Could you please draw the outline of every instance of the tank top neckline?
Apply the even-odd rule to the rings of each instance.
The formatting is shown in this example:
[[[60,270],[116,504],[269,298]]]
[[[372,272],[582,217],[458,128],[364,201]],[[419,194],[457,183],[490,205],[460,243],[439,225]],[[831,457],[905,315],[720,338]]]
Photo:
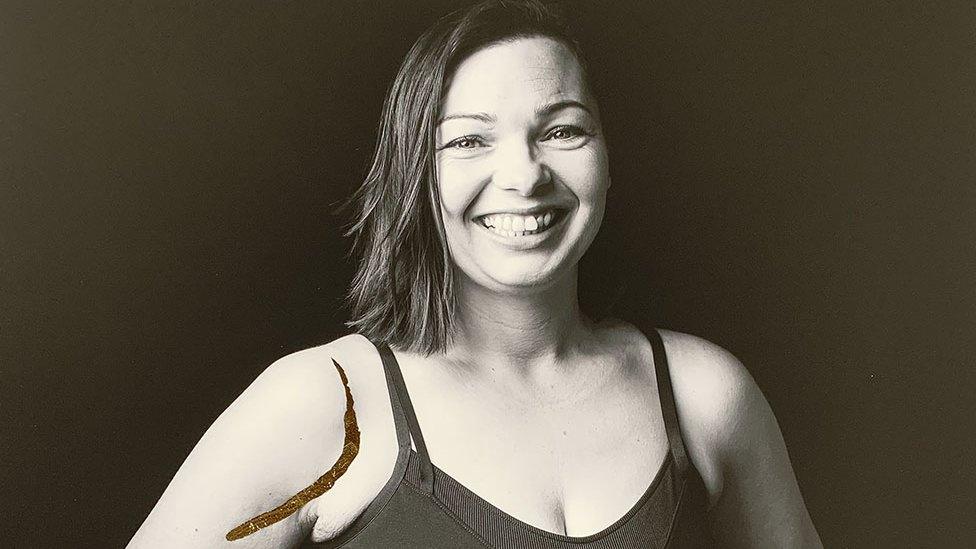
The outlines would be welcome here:
[[[439,468],[431,462],[414,409],[395,355],[386,343],[371,340],[381,356],[390,394],[399,449],[394,472],[381,493],[394,490],[406,471],[408,463],[415,460],[418,469],[419,489],[427,495],[434,496],[434,481],[448,483],[452,489],[474,503],[489,510],[516,528],[528,531],[540,536],[567,543],[584,543],[596,541],[609,536],[636,515],[655,492],[665,474],[670,467],[676,467],[682,474],[688,465],[686,449],[680,433],[665,349],[658,329],[642,330],[652,349],[653,367],[657,381],[658,397],[668,440],[668,451],[649,485],[636,502],[619,518],[598,532],[584,536],[571,536],[549,531],[529,524],[500,509]]]
[[[639,512],[649,498],[653,496],[659,483],[674,462],[669,451],[664,458],[654,477],[647,488],[638,499],[624,514],[609,525],[595,533],[583,536],[572,536],[549,531],[532,525],[511,515],[485,499],[444,471],[433,465],[434,474],[438,482],[449,482],[452,489],[463,494],[465,498],[489,510],[496,515],[501,517],[517,528],[530,531],[540,536],[568,543],[587,543],[607,537],[630,520],[633,516]],[[419,457],[412,448],[408,451],[412,457]]]

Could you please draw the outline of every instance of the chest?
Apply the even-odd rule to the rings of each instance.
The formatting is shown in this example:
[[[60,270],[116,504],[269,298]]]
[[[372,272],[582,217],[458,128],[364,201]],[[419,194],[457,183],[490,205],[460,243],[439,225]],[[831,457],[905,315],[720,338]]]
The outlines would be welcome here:
[[[587,536],[608,527],[631,509],[653,482],[669,448],[653,381],[644,377],[600,384],[595,389],[545,393],[540,395],[508,395],[493,389],[467,389],[442,390],[439,395],[412,399],[432,463],[471,493],[515,519],[542,530],[573,536]],[[425,394],[427,389],[417,388],[416,393]]]

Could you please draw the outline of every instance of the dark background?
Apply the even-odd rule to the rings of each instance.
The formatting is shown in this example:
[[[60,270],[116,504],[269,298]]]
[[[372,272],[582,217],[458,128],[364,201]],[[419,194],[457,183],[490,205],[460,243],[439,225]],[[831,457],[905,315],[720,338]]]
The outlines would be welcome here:
[[[341,296],[353,270],[342,233],[349,217],[334,212],[360,181],[370,156],[383,95],[409,45],[422,29],[457,2],[309,2],[271,6],[257,1],[200,6],[106,2],[86,6],[4,3],[0,12],[0,375],[3,546],[121,546],[129,539],[205,428],[276,357],[344,334]],[[606,224],[583,268],[584,297],[591,310],[701,335],[733,351],[750,369],[778,416],[810,512],[827,547],[966,547],[976,542],[973,460],[976,269],[976,58],[973,3],[810,2],[696,2],[574,2],[600,89],[615,178]]]

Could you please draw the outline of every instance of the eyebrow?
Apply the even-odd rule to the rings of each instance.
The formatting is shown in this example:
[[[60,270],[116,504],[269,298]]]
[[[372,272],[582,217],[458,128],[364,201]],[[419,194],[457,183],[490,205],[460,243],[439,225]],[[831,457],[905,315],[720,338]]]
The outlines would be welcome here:
[[[494,123],[497,119],[495,117],[484,112],[477,112],[473,113],[456,113],[441,117],[437,124],[439,125],[449,120],[458,119],[473,119],[481,121],[488,124]]]
[[[537,109],[535,113],[538,118],[549,116],[558,111],[569,108],[578,108],[592,115],[592,111],[584,104],[575,100],[563,100],[543,106]],[[450,114],[442,117],[437,121],[439,125],[449,120],[460,119],[472,119],[481,121],[487,124],[491,124],[496,122],[496,118],[488,113],[482,112],[473,112],[467,113],[463,112]]]
[[[543,117],[548,116],[558,111],[569,108],[579,108],[587,113],[592,115],[592,111],[587,106],[580,102],[575,100],[563,100],[547,105],[536,110],[536,117]]]

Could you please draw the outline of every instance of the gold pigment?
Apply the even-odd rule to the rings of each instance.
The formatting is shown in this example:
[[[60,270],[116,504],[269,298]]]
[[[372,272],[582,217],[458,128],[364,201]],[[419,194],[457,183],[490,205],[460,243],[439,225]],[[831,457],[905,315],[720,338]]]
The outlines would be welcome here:
[[[344,415],[344,443],[342,451],[332,468],[310,485],[299,492],[277,507],[248,520],[225,534],[228,541],[234,541],[245,537],[288,517],[310,501],[320,496],[330,489],[345,472],[358,453],[360,442],[360,434],[353,405],[354,403],[345,372],[333,358],[333,363],[337,369],[345,390],[346,408]]]

